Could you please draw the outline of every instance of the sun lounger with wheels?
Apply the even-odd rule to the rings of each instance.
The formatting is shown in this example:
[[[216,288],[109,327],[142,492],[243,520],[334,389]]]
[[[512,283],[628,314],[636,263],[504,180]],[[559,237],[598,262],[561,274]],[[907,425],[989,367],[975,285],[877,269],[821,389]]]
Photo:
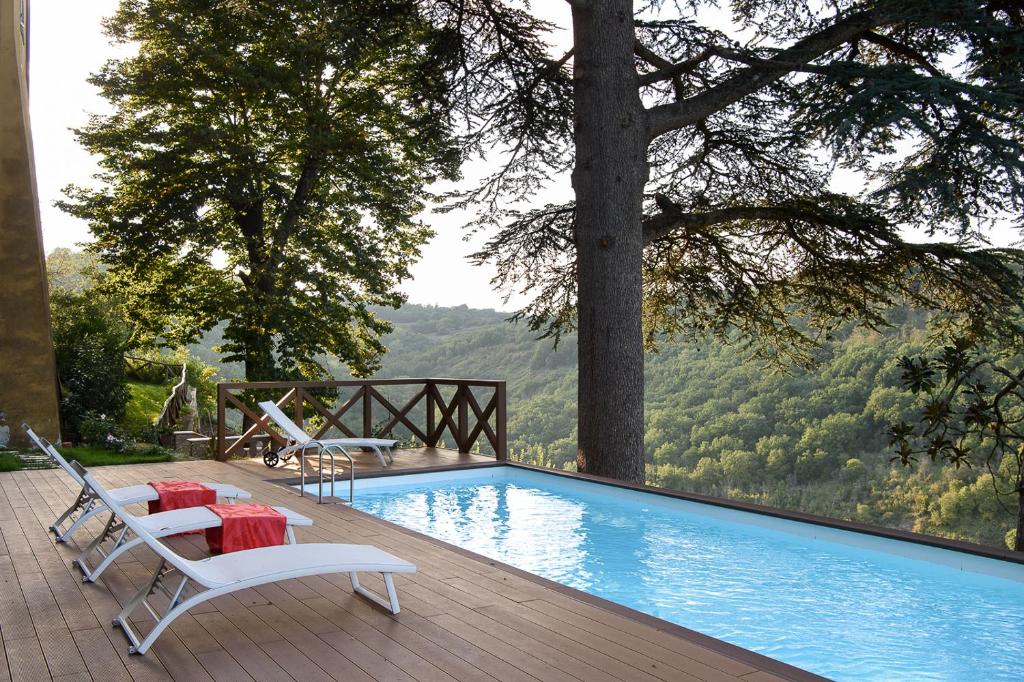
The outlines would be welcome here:
[[[71,506],[57,518],[50,528],[55,534],[57,542],[64,542],[76,531],[92,518],[106,511],[106,506],[93,496],[87,494],[83,481],[76,471],[48,440],[36,434],[27,424],[23,424],[24,429],[36,447],[48,455],[55,464],[69,474],[82,489]],[[159,500],[159,495],[151,485],[143,484],[111,489],[108,493],[122,506]],[[251,497],[250,493],[233,485],[208,482],[202,484],[213,489],[218,497],[230,502]],[[67,528],[63,527],[65,523],[69,524]]]
[[[283,411],[272,401],[259,402],[260,408],[279,428],[283,430],[292,442],[275,452],[264,457],[265,463],[269,466],[276,466],[278,459],[287,461],[291,456],[303,454],[304,450],[320,446],[324,447],[363,448],[373,450],[382,466],[387,466],[394,461],[391,450],[397,445],[397,440],[373,438],[350,438],[314,439],[299,426],[285,415]]]
[[[336,573],[348,573],[355,592],[396,614],[400,611],[392,574],[415,572],[416,566],[370,545],[309,543],[284,545],[239,551],[199,560],[185,559],[151,535],[138,518],[124,512],[122,507],[75,461],[73,466],[84,481],[88,494],[96,496],[136,534],[160,559],[151,577],[143,587],[130,598],[113,623],[125,632],[131,643],[129,653],[144,654],[165,629],[177,618],[192,608],[210,599],[244,589],[289,579]],[[363,572],[382,573],[388,598],[381,597],[360,584],[357,574]],[[151,630],[142,637],[128,621],[139,607],[144,608],[156,621]],[[170,600],[161,612],[149,603],[149,597],[158,591]]]
[[[143,544],[143,539],[133,532],[120,517],[112,513],[103,530],[81,553],[74,563],[83,571],[83,582],[95,582],[111,563],[123,554]],[[143,516],[133,516],[136,522],[146,529],[152,537],[159,539],[177,534],[220,527],[222,523],[222,518],[206,506],[171,510]],[[294,526],[312,526],[312,520],[285,507],[272,507],[286,517],[285,539],[290,544],[295,544]],[[95,567],[90,566],[90,560],[95,555],[103,558]],[[107,541],[114,543],[108,548],[104,548]]]

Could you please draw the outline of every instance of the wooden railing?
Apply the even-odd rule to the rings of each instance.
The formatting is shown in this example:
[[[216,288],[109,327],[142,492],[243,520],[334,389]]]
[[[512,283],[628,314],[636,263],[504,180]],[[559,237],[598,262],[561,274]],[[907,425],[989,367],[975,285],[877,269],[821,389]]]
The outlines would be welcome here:
[[[180,377],[178,382],[173,388],[168,398],[166,399],[161,412],[155,423],[158,429],[170,429],[176,425],[182,408],[188,400],[189,388],[187,370],[187,365],[182,363]]]
[[[218,430],[216,456],[222,460],[243,453],[255,439],[269,439],[275,448],[287,442],[273,427],[255,404],[256,400],[273,399],[302,428],[311,417],[317,422],[313,438],[322,438],[334,430],[342,437],[395,437],[407,434],[431,448],[450,439],[460,453],[468,453],[482,435],[485,440],[481,445],[491,451],[498,460],[507,460],[506,407],[505,381],[427,378],[423,379],[390,379],[317,382],[239,382],[218,384]],[[243,417],[240,437],[229,439],[227,409],[239,410]],[[403,393],[404,401],[384,393]]]

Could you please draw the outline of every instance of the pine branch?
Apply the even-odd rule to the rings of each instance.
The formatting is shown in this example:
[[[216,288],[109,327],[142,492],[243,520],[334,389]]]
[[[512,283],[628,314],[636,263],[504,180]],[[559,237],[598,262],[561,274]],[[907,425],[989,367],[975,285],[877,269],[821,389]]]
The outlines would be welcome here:
[[[672,103],[656,106],[648,110],[649,124],[649,136],[651,140],[667,132],[694,124],[729,106],[793,71],[795,65],[807,65],[834,49],[855,39],[865,32],[882,25],[899,15],[887,3],[870,10],[856,13],[838,20],[828,27],[797,42],[763,64],[753,65],[739,71],[721,83],[700,94]]]

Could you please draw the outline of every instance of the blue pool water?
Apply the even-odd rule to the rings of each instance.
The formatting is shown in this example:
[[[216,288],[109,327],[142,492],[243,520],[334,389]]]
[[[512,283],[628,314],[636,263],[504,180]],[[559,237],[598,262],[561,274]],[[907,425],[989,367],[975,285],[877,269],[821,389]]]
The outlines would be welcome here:
[[[1024,680],[1024,566],[956,552],[691,502],[509,467],[358,480],[354,506],[384,519],[522,569],[822,675],[841,680]]]

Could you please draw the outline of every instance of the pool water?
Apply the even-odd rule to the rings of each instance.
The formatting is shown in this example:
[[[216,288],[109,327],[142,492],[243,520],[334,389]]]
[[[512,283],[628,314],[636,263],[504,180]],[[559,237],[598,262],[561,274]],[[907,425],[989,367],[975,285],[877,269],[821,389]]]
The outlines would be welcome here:
[[[544,577],[825,676],[841,680],[1022,680],[1024,673],[1024,566],[947,550],[608,486],[512,467],[492,468],[358,480],[354,506],[384,519]]]

